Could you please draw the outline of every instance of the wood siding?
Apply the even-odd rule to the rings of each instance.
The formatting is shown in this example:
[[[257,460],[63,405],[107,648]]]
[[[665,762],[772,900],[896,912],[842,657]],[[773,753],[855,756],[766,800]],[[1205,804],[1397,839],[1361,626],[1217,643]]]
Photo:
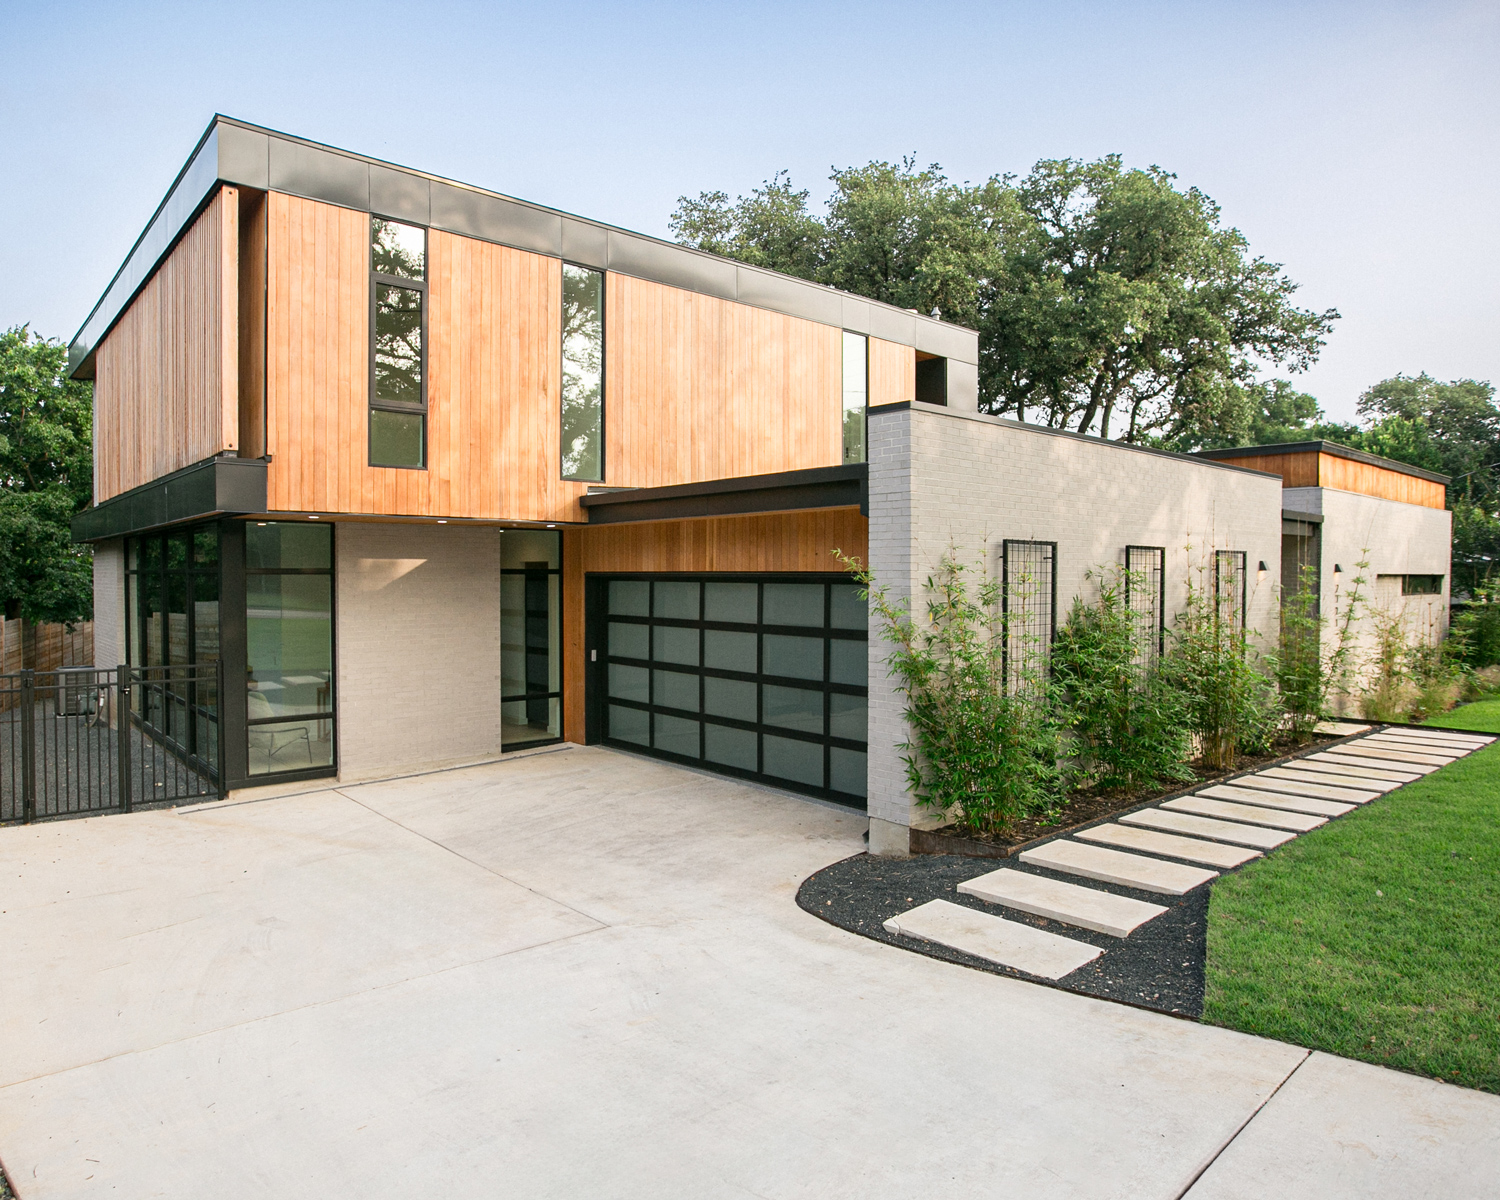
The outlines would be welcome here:
[[[239,451],[242,457],[259,458],[265,454],[266,306],[266,193],[253,189],[241,188],[239,204],[238,354]]]
[[[606,276],[606,483],[611,486],[658,486],[834,465],[842,461],[841,407],[842,363],[840,329],[617,274]]]
[[[872,406],[915,401],[915,352],[912,347],[873,338],[868,339],[868,404]]]
[[[96,357],[94,436],[94,498],[98,503],[179,469],[238,447],[238,201],[236,189],[226,186],[217,193],[99,346]]]
[[[564,736],[571,741],[583,742],[585,705],[584,580],[585,574],[624,572],[828,572],[842,569],[831,553],[835,548],[868,563],[868,521],[854,508],[662,522],[631,523],[565,531],[563,544]]]
[[[1299,453],[1238,456],[1221,460],[1229,465],[1267,472],[1281,476],[1284,488],[1319,486],[1440,509],[1445,508],[1445,487],[1440,483],[1392,469],[1324,452],[1306,451]]]

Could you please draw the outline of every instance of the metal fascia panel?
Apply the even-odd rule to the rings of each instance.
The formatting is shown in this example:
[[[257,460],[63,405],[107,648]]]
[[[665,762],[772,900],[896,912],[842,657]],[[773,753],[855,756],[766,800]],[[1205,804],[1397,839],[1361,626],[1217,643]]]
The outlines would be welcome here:
[[[269,141],[269,187],[274,190],[368,212],[370,205],[369,166],[366,162],[319,148],[273,136]]]
[[[221,121],[217,126],[218,149],[218,174],[221,181],[265,190],[269,189],[269,134],[247,129]]]
[[[961,411],[978,412],[979,396],[978,369],[977,365],[949,357],[947,365],[947,403],[950,408]]]
[[[434,181],[430,185],[431,223],[433,227],[524,250],[560,257],[562,245],[561,215],[476,191]]]
[[[978,335],[960,327],[942,324],[935,320],[918,320],[913,321],[915,335],[914,346],[918,350],[954,361],[977,365],[978,359]]]
[[[832,290],[821,285],[740,264],[737,269],[737,299],[741,302],[827,325],[838,326],[842,323],[843,307],[840,296]]]
[[[916,323],[913,315],[878,304],[871,304],[870,309],[870,335],[884,340],[906,345],[915,345]]]
[[[866,335],[870,334],[870,318],[871,304],[866,301],[856,299],[841,294],[842,326],[845,330]]]
[[[267,466],[265,460],[253,459],[223,458],[214,463],[214,507],[220,512],[258,513],[267,511]]]
[[[729,300],[737,300],[737,264],[615,230],[609,230],[609,269],[648,280]]]
[[[566,261],[599,270],[607,270],[609,263],[608,231],[603,228],[584,221],[563,217],[562,222],[562,256]]]
[[[424,226],[429,224],[431,215],[429,182],[426,178],[372,163],[369,168],[370,211],[375,214]]]

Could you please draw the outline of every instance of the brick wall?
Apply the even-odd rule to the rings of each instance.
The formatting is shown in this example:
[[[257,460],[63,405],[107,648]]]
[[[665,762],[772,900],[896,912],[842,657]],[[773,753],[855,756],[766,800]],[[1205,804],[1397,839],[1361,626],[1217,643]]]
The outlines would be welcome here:
[[[499,531],[480,528],[340,523],[336,544],[337,660],[341,780],[361,779],[443,763],[482,759],[500,753],[500,623]]]
[[[1085,577],[1092,567],[1123,562],[1126,544],[1165,546],[1168,621],[1185,603],[1188,575],[1218,548],[1246,551],[1249,576],[1248,626],[1273,640],[1277,629],[1276,586],[1280,572],[1281,480],[1205,462],[1062,434],[998,419],[915,405],[870,416],[870,558],[877,579],[921,604],[920,586],[950,544],[968,561],[998,573],[1001,540],[1008,538],[1056,541],[1058,621],[1061,625],[1074,596],[1097,597],[1097,585]],[[907,737],[900,698],[884,670],[885,649],[871,633],[869,811],[873,818],[905,825],[913,818],[905,771],[894,745]]]

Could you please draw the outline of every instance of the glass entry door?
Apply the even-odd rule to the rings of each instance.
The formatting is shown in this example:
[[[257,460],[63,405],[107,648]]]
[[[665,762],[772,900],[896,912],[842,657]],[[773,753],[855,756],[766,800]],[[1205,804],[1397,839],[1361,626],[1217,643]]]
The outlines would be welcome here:
[[[504,530],[501,534],[501,594],[502,750],[553,740],[561,737],[561,676],[560,533],[545,530]]]
[[[839,578],[717,575],[608,577],[590,586],[594,603],[604,610],[591,619],[604,669],[594,676],[603,686],[601,733],[603,741],[726,774],[758,779],[863,808],[866,792],[867,612],[858,587]]]

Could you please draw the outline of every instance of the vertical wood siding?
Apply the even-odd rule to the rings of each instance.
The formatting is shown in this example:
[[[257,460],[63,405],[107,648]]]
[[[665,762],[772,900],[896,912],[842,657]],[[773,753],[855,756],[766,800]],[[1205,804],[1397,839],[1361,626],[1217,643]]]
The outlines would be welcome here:
[[[1445,507],[1446,491],[1443,484],[1374,464],[1369,464],[1327,453],[1304,451],[1299,453],[1250,455],[1223,460],[1229,465],[1267,472],[1281,476],[1284,488],[1319,486],[1440,509]]]
[[[569,741],[583,741],[585,704],[584,577],[587,573],[638,572],[828,572],[842,569],[831,553],[834,548],[868,563],[868,520],[855,509],[832,509],[789,513],[659,522],[631,523],[565,531],[563,553],[564,735]]]
[[[868,341],[868,403],[872,406],[915,401],[915,350],[911,347],[872,338]]]
[[[217,193],[103,341],[96,354],[94,496],[98,503],[212,455],[238,448],[238,201],[236,189],[226,186]]]
[[[841,335],[838,329],[610,272],[606,281],[606,483],[612,486],[658,486],[840,464],[841,460]]]

